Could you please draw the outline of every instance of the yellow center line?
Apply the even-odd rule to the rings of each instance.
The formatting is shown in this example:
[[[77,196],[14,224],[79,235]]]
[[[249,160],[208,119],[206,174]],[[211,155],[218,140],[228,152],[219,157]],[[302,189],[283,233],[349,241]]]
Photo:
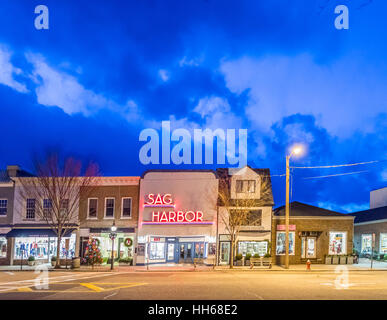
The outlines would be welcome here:
[[[88,288],[96,292],[101,292],[105,290],[105,289],[99,287],[94,285],[95,284],[89,283],[80,283],[80,285]]]

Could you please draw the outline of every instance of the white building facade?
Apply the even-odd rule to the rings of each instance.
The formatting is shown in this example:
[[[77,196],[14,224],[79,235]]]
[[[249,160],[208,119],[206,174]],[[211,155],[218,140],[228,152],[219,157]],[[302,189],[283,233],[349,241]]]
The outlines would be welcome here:
[[[206,170],[186,170],[182,171],[154,170],[143,173],[140,183],[137,260],[137,264],[182,263],[193,263],[195,259],[203,259],[204,263],[213,264],[216,258],[218,182],[215,172]]]

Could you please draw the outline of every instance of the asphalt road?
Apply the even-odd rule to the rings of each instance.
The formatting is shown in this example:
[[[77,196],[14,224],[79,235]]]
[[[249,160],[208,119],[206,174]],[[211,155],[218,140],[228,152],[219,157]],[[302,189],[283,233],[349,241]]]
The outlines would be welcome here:
[[[95,299],[99,300],[130,299],[138,300],[175,299],[213,300],[224,299],[252,299],[256,300],[287,299],[301,300],[306,299],[387,299],[387,271],[353,271],[348,273],[348,282],[343,274],[337,274],[330,272],[250,271],[171,272],[98,272],[48,272],[49,281],[47,287],[44,282],[36,282],[39,276],[33,272],[0,272],[0,300],[12,299],[31,300],[58,299],[62,300],[73,299]]]

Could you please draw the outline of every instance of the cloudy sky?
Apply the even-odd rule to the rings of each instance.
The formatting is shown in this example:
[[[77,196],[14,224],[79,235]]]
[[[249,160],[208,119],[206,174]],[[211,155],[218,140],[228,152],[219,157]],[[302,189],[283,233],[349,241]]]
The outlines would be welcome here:
[[[304,156],[293,159],[293,166],[322,166],[380,160],[368,165],[326,169],[293,169],[292,199],[344,212],[368,208],[370,190],[387,185],[387,112],[387,44],[385,40],[387,3],[383,0],[227,1],[202,0],[84,1],[40,1],[2,0],[0,7],[0,109],[2,128],[2,145],[0,149],[0,167],[16,163],[27,169],[31,169],[31,156],[49,149],[57,149],[86,161],[91,159],[98,162],[104,175],[139,175],[145,170],[164,166],[144,166],[139,161],[139,132],[145,128],[158,128],[163,120],[171,120],[172,128],[248,128],[248,162],[251,166],[270,168],[273,175],[282,175],[285,170],[285,155],[292,144],[301,142],[307,147]],[[36,30],[34,26],[34,9],[37,4],[45,4],[49,9],[49,30]],[[343,3],[349,7],[349,30],[338,30],[334,28],[335,6]],[[280,176],[272,176],[276,206],[284,203],[285,180]],[[351,172],[359,173],[330,177],[320,177]],[[217,166],[196,166],[196,168],[213,168]],[[183,165],[173,168],[189,168]]]

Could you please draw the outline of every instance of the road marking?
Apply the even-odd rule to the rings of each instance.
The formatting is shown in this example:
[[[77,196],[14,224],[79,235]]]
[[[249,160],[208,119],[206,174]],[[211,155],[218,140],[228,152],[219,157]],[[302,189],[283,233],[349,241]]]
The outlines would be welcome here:
[[[16,289],[19,291],[17,292],[33,292],[33,290],[31,288],[27,287],[24,287]]]
[[[98,275],[94,272],[89,272],[91,273],[86,273],[86,276],[79,274],[72,274],[55,277],[49,278],[49,284],[59,284],[65,282],[73,281],[78,280],[96,278],[101,277],[112,276],[120,274],[125,274],[126,272],[117,273],[105,272],[98,272]],[[0,289],[0,293],[2,293],[17,290],[21,287],[17,285],[20,285],[23,287],[35,287],[35,279],[30,279],[26,280],[21,280],[4,283],[0,283],[0,287],[7,287],[4,289]],[[46,292],[48,291],[39,290],[39,292]],[[66,277],[68,279],[61,279]],[[75,277],[73,276],[78,275]],[[75,283],[78,284],[80,283]]]
[[[80,285],[90,289],[96,292],[100,292],[105,290],[104,289],[94,285],[95,284],[89,283],[80,283]]]
[[[105,300],[113,296],[117,295],[118,291],[116,292],[111,294],[105,297],[104,296],[104,300]]]

